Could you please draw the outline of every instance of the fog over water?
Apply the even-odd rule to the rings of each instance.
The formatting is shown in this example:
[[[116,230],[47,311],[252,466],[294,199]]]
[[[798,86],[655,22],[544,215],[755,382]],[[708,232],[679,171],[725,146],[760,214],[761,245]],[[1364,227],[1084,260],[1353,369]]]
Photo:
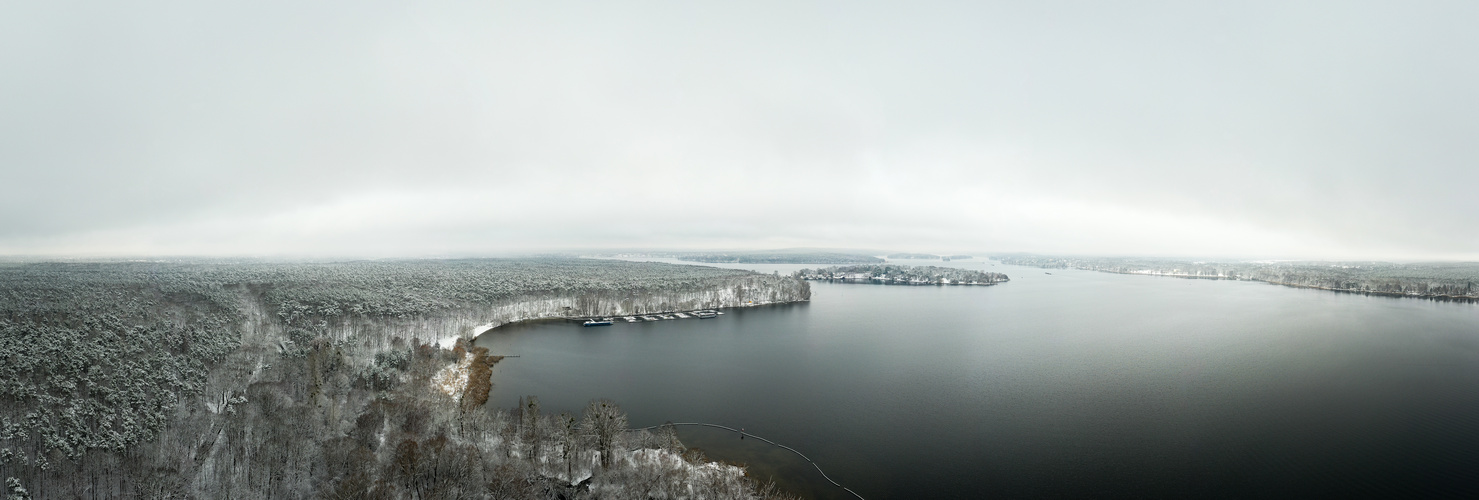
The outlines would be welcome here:
[[[1287,258],[1479,259],[1479,141],[1479,31],[1472,29],[1479,7],[1470,2],[1239,2],[1235,4],[1051,2],[627,2],[315,3],[271,2],[8,2],[0,12],[0,255],[441,256],[607,248],[709,248],[856,247],[938,252],[1011,251]]]

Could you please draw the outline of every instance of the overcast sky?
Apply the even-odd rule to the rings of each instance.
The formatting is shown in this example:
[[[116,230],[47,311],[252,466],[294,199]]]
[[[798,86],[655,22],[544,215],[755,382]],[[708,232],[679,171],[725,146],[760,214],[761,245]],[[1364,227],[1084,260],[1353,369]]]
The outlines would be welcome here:
[[[707,249],[849,247],[935,252],[1022,251],[1052,253],[1271,258],[1479,259],[1479,2],[959,2],[430,2],[250,2],[6,2],[0,5],[0,255],[164,255],[435,256],[622,247]]]

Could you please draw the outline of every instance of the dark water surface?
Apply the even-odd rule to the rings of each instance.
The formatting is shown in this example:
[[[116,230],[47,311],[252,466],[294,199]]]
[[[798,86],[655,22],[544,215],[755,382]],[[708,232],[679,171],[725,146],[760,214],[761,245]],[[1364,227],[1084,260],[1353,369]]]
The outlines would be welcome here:
[[[495,366],[493,404],[512,408],[520,395],[538,394],[546,411],[577,411],[593,398],[614,398],[628,412],[633,427],[694,420],[739,427],[808,453],[835,479],[868,498],[1072,497],[1435,496],[1479,493],[1479,306],[1287,288],[1257,283],[1182,279],[1012,267],[975,262],[956,265],[1007,273],[1013,281],[994,287],[911,287],[814,283],[811,303],[735,310],[712,321],[694,319],[588,328],[564,321],[514,325],[487,333],[476,342],[498,354],[518,354]],[[753,477],[772,478],[793,492],[820,498],[843,498],[804,462],[785,452],[725,432],[688,428],[679,436],[711,457],[749,465]]]

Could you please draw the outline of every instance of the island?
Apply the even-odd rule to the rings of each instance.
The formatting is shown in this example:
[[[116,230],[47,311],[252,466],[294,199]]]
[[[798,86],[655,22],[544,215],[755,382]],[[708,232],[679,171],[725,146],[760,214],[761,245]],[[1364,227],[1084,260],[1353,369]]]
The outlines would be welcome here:
[[[810,285],[799,278],[709,267],[588,259],[469,259],[300,263],[209,260],[8,263],[0,266],[0,472],[12,494],[43,498],[527,498],[639,496],[669,498],[698,494],[710,498],[785,498],[783,494],[748,477],[740,467],[706,461],[680,444],[671,428],[630,430],[618,403],[597,399],[578,414],[542,412],[535,396],[510,409],[487,408],[493,368],[502,358],[468,342],[479,332],[515,321],[714,309],[807,301]]]
[[[792,274],[801,280],[819,280],[849,283],[895,285],[992,285],[1010,280],[1005,274],[946,267],[928,266],[878,265],[860,265],[830,267],[818,269],[804,269]]]

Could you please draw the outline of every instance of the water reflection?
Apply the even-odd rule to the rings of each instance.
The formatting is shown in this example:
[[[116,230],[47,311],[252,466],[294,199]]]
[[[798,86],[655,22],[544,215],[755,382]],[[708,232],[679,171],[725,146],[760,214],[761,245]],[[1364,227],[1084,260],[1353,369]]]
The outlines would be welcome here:
[[[1451,492],[1479,483],[1479,354],[1479,307],[1294,289],[1256,283],[1206,281],[994,266],[988,269],[1009,274],[1013,282],[993,287],[898,287],[815,283],[812,303],[736,310],[718,319],[665,321],[589,329],[561,322],[510,326],[478,339],[497,353],[522,354],[495,367],[494,405],[511,407],[519,395],[537,394],[551,410],[577,410],[592,398],[609,397],[621,402],[636,427],[672,421],[699,421],[741,427],[797,448],[821,463],[834,478],[870,498],[1016,496],[1252,496],[1269,494]],[[788,459],[724,433],[684,428],[679,436],[711,457],[749,465],[753,474],[819,498],[844,498],[798,459]]]

